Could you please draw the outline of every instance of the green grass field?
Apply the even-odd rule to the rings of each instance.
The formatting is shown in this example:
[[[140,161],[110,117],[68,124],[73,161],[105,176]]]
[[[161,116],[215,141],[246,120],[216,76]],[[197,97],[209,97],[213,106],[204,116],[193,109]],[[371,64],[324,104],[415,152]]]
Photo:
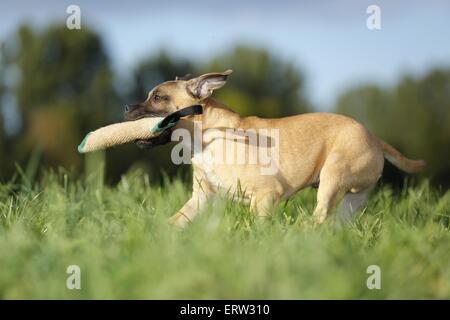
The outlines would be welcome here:
[[[0,184],[0,298],[7,299],[25,298],[38,299],[56,298],[69,299],[184,299],[305,299],[322,298],[341,299],[450,298],[450,192],[443,194],[431,189],[427,183],[395,193],[388,187],[380,187],[373,195],[363,215],[346,230],[337,230],[331,220],[321,227],[313,227],[311,214],[314,206],[315,190],[305,190],[284,205],[280,206],[272,219],[264,223],[256,221],[250,216],[246,206],[219,198],[183,233],[169,228],[165,220],[190,197],[189,185],[178,180],[165,182],[163,187],[149,183],[145,175],[137,172],[125,176],[118,185],[111,187],[92,181],[72,180],[67,174],[47,173],[41,182],[32,186],[28,183]],[[66,289],[66,267],[77,264],[81,269],[81,290]],[[378,265],[381,269],[381,290],[369,290],[366,285],[368,265]]]

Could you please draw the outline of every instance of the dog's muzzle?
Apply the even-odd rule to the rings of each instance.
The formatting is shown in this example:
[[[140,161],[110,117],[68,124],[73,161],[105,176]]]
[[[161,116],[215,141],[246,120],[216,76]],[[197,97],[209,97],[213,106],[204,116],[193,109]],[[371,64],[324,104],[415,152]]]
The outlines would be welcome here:
[[[124,119],[127,121],[132,121],[140,119],[146,117],[165,117],[170,114],[166,112],[160,112],[148,111],[145,106],[144,106],[140,104],[132,104],[128,105],[125,105],[124,115]]]

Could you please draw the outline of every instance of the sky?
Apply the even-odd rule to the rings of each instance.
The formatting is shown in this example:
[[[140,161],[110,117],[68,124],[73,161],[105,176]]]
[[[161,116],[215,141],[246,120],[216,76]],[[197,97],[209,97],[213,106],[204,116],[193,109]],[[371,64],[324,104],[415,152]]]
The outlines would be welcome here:
[[[19,23],[30,23],[38,28],[55,21],[64,21],[67,17],[66,8],[73,3],[81,8],[81,24],[90,26],[102,34],[117,73],[125,76],[140,59],[165,48],[175,57],[208,60],[222,51],[230,49],[237,43],[252,44],[269,49],[273,54],[294,63],[305,75],[307,96],[318,109],[326,110],[332,107],[338,95],[349,87],[370,82],[385,85],[393,84],[405,74],[420,75],[435,67],[450,67],[450,1],[442,0],[419,1],[415,0],[385,0],[271,1],[237,0],[143,1],[129,0],[125,1],[51,0],[36,1],[26,0],[19,1],[1,0],[0,5],[0,40],[13,33]],[[378,5],[381,11],[381,30],[369,30],[366,25],[368,5]],[[233,76],[239,76],[239,70],[234,70]]]

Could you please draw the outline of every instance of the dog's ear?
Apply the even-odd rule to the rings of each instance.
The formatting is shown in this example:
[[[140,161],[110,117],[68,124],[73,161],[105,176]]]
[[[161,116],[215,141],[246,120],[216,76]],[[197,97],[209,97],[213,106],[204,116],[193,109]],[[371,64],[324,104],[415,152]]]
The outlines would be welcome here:
[[[195,77],[191,74],[187,74],[184,76],[180,77],[176,76],[175,80],[177,81],[181,80],[180,81],[184,80],[185,81],[193,79]]]
[[[232,70],[227,70],[221,73],[208,73],[192,79],[188,81],[187,86],[187,90],[195,97],[200,100],[204,99],[210,96],[214,90],[221,88],[225,85],[228,77],[232,72]]]

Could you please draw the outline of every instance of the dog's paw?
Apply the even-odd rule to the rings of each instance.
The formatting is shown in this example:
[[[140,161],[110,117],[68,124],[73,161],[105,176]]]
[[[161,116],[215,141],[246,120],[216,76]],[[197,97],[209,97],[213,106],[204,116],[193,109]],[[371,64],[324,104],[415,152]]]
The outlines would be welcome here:
[[[314,216],[314,224],[317,225],[323,224],[325,222],[327,215],[323,214],[319,214]]]
[[[190,221],[189,220],[186,216],[180,213],[177,213],[168,219],[168,223],[172,226],[177,228],[178,230],[182,230],[186,228]]]

